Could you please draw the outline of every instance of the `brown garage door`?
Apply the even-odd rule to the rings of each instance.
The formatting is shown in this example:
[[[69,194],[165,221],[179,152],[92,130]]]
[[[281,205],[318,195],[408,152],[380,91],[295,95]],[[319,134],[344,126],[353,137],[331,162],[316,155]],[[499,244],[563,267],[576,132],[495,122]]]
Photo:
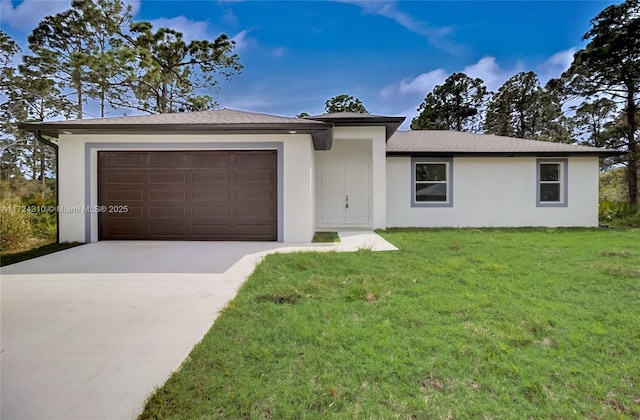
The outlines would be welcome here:
[[[99,152],[99,205],[107,208],[105,212],[99,214],[99,239],[172,240],[277,240],[277,151],[165,151],[137,152]]]

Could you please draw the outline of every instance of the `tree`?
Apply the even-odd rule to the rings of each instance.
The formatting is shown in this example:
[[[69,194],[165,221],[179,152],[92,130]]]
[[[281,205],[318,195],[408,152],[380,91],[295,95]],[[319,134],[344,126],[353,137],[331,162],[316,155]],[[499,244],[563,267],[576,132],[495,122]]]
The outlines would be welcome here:
[[[16,43],[6,34],[0,32],[0,59],[3,65],[2,73],[1,92],[4,101],[0,105],[0,120],[1,142],[3,150],[0,176],[4,179],[20,176],[24,173],[33,179],[40,179],[44,182],[46,175],[52,171],[54,158],[53,151],[36,141],[33,137],[17,128],[17,122],[34,121],[40,121],[59,116],[70,116],[76,108],[57,87],[55,81],[39,72],[38,68],[26,65],[13,66],[13,58],[21,51]]]
[[[480,131],[482,126],[482,110],[486,102],[488,92],[481,78],[472,78],[463,73],[454,73],[446,79],[443,85],[438,85],[426,96],[424,101],[417,110],[421,113],[413,119],[411,125],[411,130],[425,130],[429,129],[465,131],[476,132]]]
[[[0,30],[0,146],[1,150],[0,173],[0,179],[6,179],[20,174],[18,162],[18,156],[14,148],[16,140],[11,131],[12,128],[10,115],[4,111],[9,106],[9,99],[14,87],[13,81],[15,76],[16,69],[13,63],[14,56],[20,52],[20,48],[17,44],[9,35]]]
[[[329,113],[350,112],[367,114],[368,112],[360,100],[360,99],[354,97],[346,94],[341,94],[330,99],[325,102],[325,111]]]
[[[617,109],[615,102],[607,98],[600,98],[591,102],[585,101],[580,105],[574,108],[575,110],[574,122],[577,136],[582,138],[581,143],[585,145],[596,147],[612,147],[607,141],[611,139],[607,134],[607,128],[612,122],[616,113]]]
[[[119,34],[123,28],[128,28],[132,22],[131,5],[125,6],[122,0],[73,0],[72,7],[78,11],[91,30],[91,47],[87,52],[85,59],[88,69],[86,94],[93,99],[97,100],[100,108],[100,117],[105,117],[107,106],[116,107],[127,107],[131,105],[127,94],[126,82],[131,79],[133,69],[132,65],[135,55],[131,49],[125,47],[125,41]]]
[[[10,88],[10,80],[16,70],[12,63],[14,56],[20,52],[21,50],[15,41],[6,33],[0,30],[0,92],[6,96],[6,90]]]
[[[168,28],[159,28],[155,33],[150,22],[132,23],[130,28],[131,34],[120,33],[136,52],[135,76],[130,79],[128,83],[137,100],[136,108],[151,113],[161,113],[198,110],[214,108],[217,104],[209,94],[197,94],[200,90],[216,90],[218,83],[215,76],[220,75],[228,80],[242,69],[238,56],[232,53],[235,43],[223,33],[213,41],[195,40],[187,44],[181,32]]]
[[[302,112],[298,114],[295,118],[303,118],[311,116],[306,112]]]
[[[563,117],[561,99],[554,82],[548,83],[546,89],[542,88],[534,72],[521,72],[508,79],[492,97],[488,107],[485,125],[486,132],[498,135],[551,141],[572,142]]]
[[[29,48],[35,55],[23,57],[24,66],[34,73],[40,74],[45,78],[55,81],[62,90],[69,89],[74,97],[75,113],[78,119],[83,118],[86,95],[86,84],[90,73],[87,64],[87,59],[93,47],[92,42],[91,29],[77,9],[69,9],[53,16],[46,16],[31,33],[28,38]]]
[[[622,103],[626,129],[623,150],[628,150],[627,169],[628,194],[630,203],[638,204],[638,180],[640,168],[640,147],[639,122],[637,117],[640,99],[640,5],[639,0],[627,0],[620,4],[608,6],[591,21],[591,28],[582,38],[589,41],[585,48],[577,51],[570,67],[563,75],[574,93],[588,97],[598,97],[603,94],[615,101]]]

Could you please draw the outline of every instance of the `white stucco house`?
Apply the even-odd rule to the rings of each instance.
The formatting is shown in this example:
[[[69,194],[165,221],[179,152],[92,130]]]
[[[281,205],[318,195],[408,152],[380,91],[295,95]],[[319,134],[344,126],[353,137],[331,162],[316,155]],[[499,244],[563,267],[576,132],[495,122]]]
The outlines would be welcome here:
[[[224,109],[211,111],[25,124],[21,128],[59,138],[59,241],[92,242],[113,239],[154,240],[269,240],[285,242],[310,242],[315,231],[351,229],[368,230],[395,227],[465,227],[598,226],[598,158],[616,153],[603,149],[521,139],[446,131],[397,131],[405,118],[348,113],[329,114],[299,119]]]

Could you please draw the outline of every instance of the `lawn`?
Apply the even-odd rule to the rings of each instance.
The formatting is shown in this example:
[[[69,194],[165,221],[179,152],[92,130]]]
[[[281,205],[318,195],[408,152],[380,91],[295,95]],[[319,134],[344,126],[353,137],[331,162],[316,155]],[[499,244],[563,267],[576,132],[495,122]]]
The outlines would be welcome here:
[[[569,230],[565,229],[465,230],[393,230],[380,233],[401,250],[396,252],[308,253],[270,255],[263,261],[180,368],[148,401],[141,418],[383,418],[640,418],[640,230]]]

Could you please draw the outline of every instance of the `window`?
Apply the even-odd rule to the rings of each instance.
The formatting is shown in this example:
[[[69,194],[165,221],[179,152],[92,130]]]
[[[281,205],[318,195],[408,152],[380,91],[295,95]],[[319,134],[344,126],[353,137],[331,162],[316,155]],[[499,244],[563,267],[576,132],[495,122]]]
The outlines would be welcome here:
[[[553,160],[547,160],[539,159],[537,163],[537,206],[542,207],[562,207],[567,206],[567,159]]]
[[[414,158],[412,161],[412,207],[448,207],[452,206],[451,188],[452,168],[452,159],[440,159],[438,160],[421,158]]]

